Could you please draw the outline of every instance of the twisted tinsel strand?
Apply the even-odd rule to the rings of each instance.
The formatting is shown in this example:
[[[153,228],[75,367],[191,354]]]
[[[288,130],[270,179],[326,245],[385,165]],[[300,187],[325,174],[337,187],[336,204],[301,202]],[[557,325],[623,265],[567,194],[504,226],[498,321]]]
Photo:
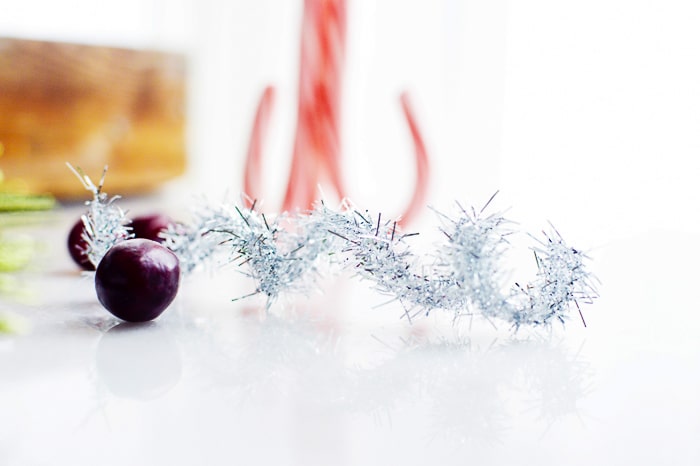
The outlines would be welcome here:
[[[499,214],[485,215],[481,212],[462,210],[457,219],[447,219],[443,232],[447,240],[434,255],[432,264],[423,264],[410,248],[406,239],[414,235],[401,233],[395,222],[357,210],[347,203],[337,212],[321,203],[307,214],[279,217],[272,223],[263,215],[252,209],[244,211],[234,207],[209,210],[209,217],[196,228],[197,235],[186,237],[173,231],[166,235],[166,244],[174,244],[183,240],[190,245],[183,249],[194,255],[183,262],[193,264],[222,246],[229,251],[227,262],[246,267],[246,272],[256,283],[254,294],[263,293],[271,304],[281,293],[299,292],[317,277],[319,261],[325,258],[351,269],[361,278],[370,281],[378,292],[394,297],[402,303],[409,320],[422,313],[428,314],[435,309],[452,311],[456,316],[479,314],[487,318],[507,321],[517,328],[523,325],[549,325],[554,321],[565,322],[570,307],[582,302],[590,302],[596,295],[592,277],[585,267],[585,255],[565,243],[558,233],[546,235],[533,250],[537,259],[538,272],[534,281],[523,286],[516,284],[504,293],[502,256],[509,248],[507,237],[514,233],[508,220]],[[202,243],[207,245],[205,251],[197,252]]]

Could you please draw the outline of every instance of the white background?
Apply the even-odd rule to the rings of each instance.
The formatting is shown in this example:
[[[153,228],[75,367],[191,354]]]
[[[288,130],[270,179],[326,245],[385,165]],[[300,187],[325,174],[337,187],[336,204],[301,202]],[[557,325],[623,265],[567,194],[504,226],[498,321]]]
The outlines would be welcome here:
[[[533,347],[514,343],[508,333],[479,327],[466,334],[474,350],[458,357],[423,348],[414,359],[395,349],[412,330],[388,318],[377,323],[368,310],[382,298],[332,290],[322,307],[340,308],[342,344],[327,353],[326,343],[297,354],[307,334],[291,319],[267,327],[227,313],[229,292],[209,283],[185,293],[172,315],[157,322],[182,351],[178,386],[149,404],[118,395],[146,389],[111,385],[101,368],[120,374],[98,354],[109,326],[88,290],[15,307],[26,314],[37,331],[3,344],[0,359],[12,379],[1,393],[14,425],[0,419],[0,434],[14,440],[0,448],[12,464],[54,464],[48,451],[55,450],[64,464],[152,464],[160,458],[184,464],[248,457],[276,464],[449,464],[698,464],[700,428],[697,275],[700,222],[697,208],[700,140],[700,5],[693,1],[554,1],[364,0],[349,2],[349,34],[344,123],[346,176],[351,196],[360,206],[396,214],[409,197],[413,179],[412,148],[396,101],[400,91],[410,90],[431,152],[433,171],[429,203],[449,211],[454,200],[479,206],[500,189],[497,205],[532,232],[552,221],[570,242],[589,251],[601,283],[601,300],[585,309],[589,327],[584,330],[575,319]],[[295,115],[300,1],[241,1],[61,2],[1,2],[0,35],[160,48],[185,52],[190,59],[190,173],[162,196],[172,205],[185,204],[191,191],[218,195],[241,188],[241,170],[255,104],[266,83],[279,89],[267,154],[267,206],[279,205],[291,152]],[[573,378],[584,393],[567,398],[577,409],[560,408],[552,419],[532,412],[532,398],[555,392]],[[57,251],[51,266],[61,278],[36,278],[48,288],[83,289],[62,272],[71,267]],[[338,376],[336,371],[361,364],[379,354],[396,364],[376,372]],[[532,361],[531,371],[552,377],[536,387],[523,382],[528,375],[499,376]],[[261,346],[244,331],[252,325],[271,345],[247,363],[238,356]],[[348,378],[370,391],[351,390],[340,404],[335,396]],[[53,370],[41,360],[43,347],[66,359]],[[176,424],[198,426],[198,434],[184,434]],[[109,435],[136,448],[118,451]],[[373,335],[395,348],[385,355]],[[33,449],[37,438],[49,445],[46,453]],[[132,344],[146,349],[140,334],[134,331]],[[485,352],[493,338],[504,351]],[[255,363],[269,384],[261,389]],[[504,429],[497,435],[485,435],[494,424]],[[435,217],[426,213],[420,225],[431,225]],[[77,319],[74,309],[84,309],[89,317]],[[154,428],[177,441],[151,435]],[[209,384],[203,394],[198,381],[203,377]],[[67,227],[74,211],[59,220]],[[326,337],[314,330],[311,342]]]

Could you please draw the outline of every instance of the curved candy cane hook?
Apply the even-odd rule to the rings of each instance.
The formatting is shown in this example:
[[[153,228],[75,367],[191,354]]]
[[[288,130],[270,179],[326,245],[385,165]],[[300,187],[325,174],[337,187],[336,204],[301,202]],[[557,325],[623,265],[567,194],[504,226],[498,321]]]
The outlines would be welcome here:
[[[290,177],[283,207],[288,210],[301,206],[309,206],[315,199],[314,194],[315,186],[321,167],[325,167],[335,174],[334,187],[339,195],[345,191],[339,186],[340,180],[339,168],[331,169],[332,163],[323,163],[323,154],[317,154],[322,160],[315,160],[302,151],[304,134],[298,134],[296,142]],[[262,93],[255,115],[245,162],[244,175],[244,192],[249,198],[244,200],[251,208],[251,199],[261,198],[262,170],[262,154],[276,95],[274,86],[267,86]],[[428,152],[411,103],[408,92],[403,92],[399,98],[413,143],[415,152],[416,179],[413,194],[405,209],[400,221],[403,226],[410,224],[423,207],[427,195],[430,169]]]

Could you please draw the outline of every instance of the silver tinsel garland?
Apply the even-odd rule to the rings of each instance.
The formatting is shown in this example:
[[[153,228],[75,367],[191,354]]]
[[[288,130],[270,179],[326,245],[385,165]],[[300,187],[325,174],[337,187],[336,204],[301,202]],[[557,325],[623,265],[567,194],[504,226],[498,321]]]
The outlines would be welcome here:
[[[565,322],[572,307],[576,307],[582,319],[579,302],[590,302],[597,297],[593,277],[586,268],[587,256],[567,245],[556,230],[538,239],[532,249],[537,263],[537,275],[527,284],[514,283],[509,289],[505,285],[503,257],[510,247],[507,237],[515,233],[509,221],[500,214],[484,214],[490,201],[479,212],[462,208],[455,219],[438,213],[443,222],[444,244],[439,244],[428,263],[412,252],[407,240],[415,234],[402,233],[396,222],[358,210],[346,200],[337,211],[320,202],[312,211],[295,215],[280,215],[271,220],[253,208],[243,209],[231,204],[214,205],[203,201],[194,211],[192,222],[173,225],[163,233],[164,244],[179,256],[181,272],[187,275],[209,264],[236,264],[257,284],[251,295],[264,294],[270,306],[281,294],[302,292],[320,276],[320,267],[324,262],[350,268],[361,278],[372,282],[377,291],[401,302],[408,320],[437,309],[453,312],[455,319],[465,315],[478,315],[511,323],[514,327],[548,325],[556,321]],[[96,266],[111,246],[132,236],[124,213],[116,204],[117,196],[109,198],[102,191],[102,180],[97,187],[80,171],[69,166],[93,195],[83,219],[88,258]]]
[[[223,206],[197,208],[194,222],[188,226],[174,226],[165,234],[166,242],[181,258],[184,271],[191,272],[218,253],[225,252],[224,261],[243,267],[257,285],[252,294],[264,294],[270,304],[281,294],[302,291],[319,276],[319,265],[323,261],[342,265],[356,272],[359,277],[371,281],[378,292],[391,296],[403,303],[407,319],[439,309],[453,312],[455,317],[478,314],[487,318],[507,321],[517,328],[523,325],[549,325],[554,321],[565,322],[572,306],[578,307],[578,302],[590,302],[597,296],[592,275],[585,268],[586,255],[567,245],[556,231],[546,235],[532,248],[537,262],[537,276],[531,283],[513,285],[510,290],[503,291],[503,255],[510,247],[507,237],[515,232],[503,215],[462,210],[455,220],[442,214],[446,242],[438,247],[428,265],[412,252],[407,240],[414,234],[402,234],[396,222],[356,210],[348,201],[337,211],[320,202],[312,212],[290,216],[282,214],[272,222],[257,210]]]

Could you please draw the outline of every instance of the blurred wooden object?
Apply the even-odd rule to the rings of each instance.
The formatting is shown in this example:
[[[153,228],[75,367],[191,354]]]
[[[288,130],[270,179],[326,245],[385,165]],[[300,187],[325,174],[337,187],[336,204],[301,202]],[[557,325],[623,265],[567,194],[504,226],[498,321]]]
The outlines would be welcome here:
[[[5,146],[0,165],[7,179],[20,179],[29,192],[48,192],[63,198],[80,198],[86,195],[84,189],[65,166],[66,162],[79,166],[89,175],[98,179],[104,165],[110,165],[105,190],[111,193],[129,193],[149,191],[164,181],[183,173],[185,166],[185,65],[183,56],[158,52],[72,44],[0,38],[0,142]]]

